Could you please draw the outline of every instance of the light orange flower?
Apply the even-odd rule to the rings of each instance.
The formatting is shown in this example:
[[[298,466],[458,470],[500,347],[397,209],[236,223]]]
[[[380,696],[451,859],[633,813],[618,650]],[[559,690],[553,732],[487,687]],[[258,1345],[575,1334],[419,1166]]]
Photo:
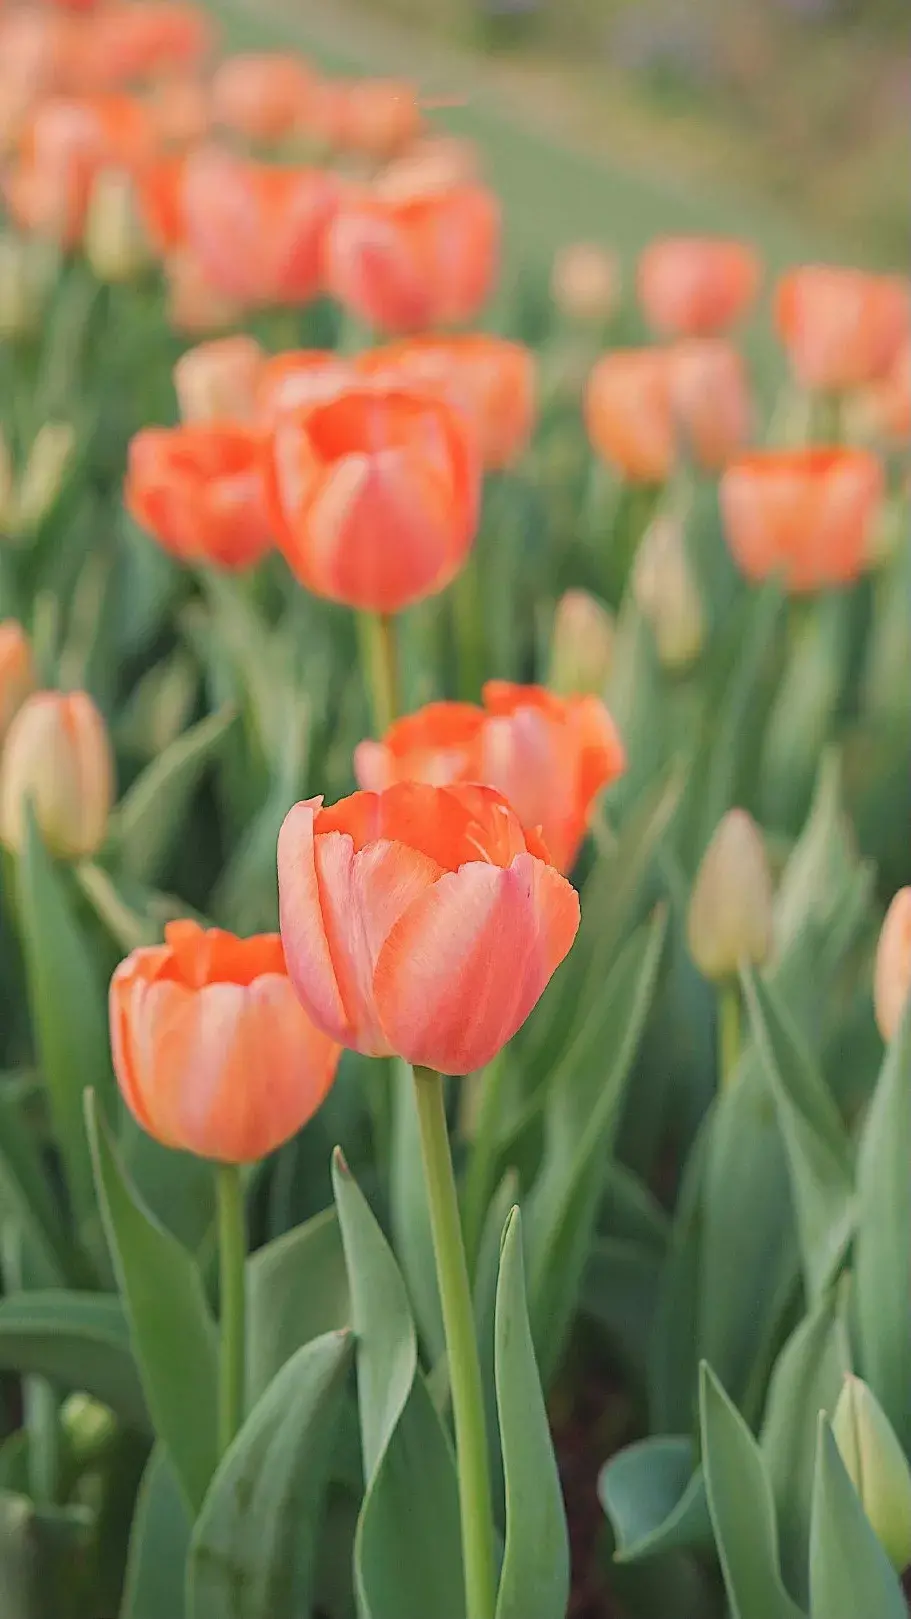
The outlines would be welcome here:
[[[473,786],[439,788],[409,782],[380,794],[358,793],[325,810],[319,798],[296,805],[284,820],[278,846],[281,928],[289,974],[302,1003],[316,1024],[344,1045],[371,1055],[397,1054],[405,1060],[450,1074],[468,1074],[489,1062],[524,1022],[574,941],[579,919],[579,902],[573,887],[555,870],[539,835],[524,831],[506,801],[491,789]]]
[[[752,411],[749,382],[743,356],[729,341],[719,338],[682,340],[667,349],[671,409],[684,450],[698,465],[708,470],[720,470],[746,443],[750,434]]]
[[[585,403],[586,426],[595,450],[631,483],[664,483],[672,473],[678,455],[670,393],[670,379],[664,351],[656,348],[613,350],[599,359],[589,378]]]
[[[621,285],[621,274],[617,255],[610,249],[596,243],[582,241],[566,244],[554,257],[551,276],[551,292],[555,305],[565,318],[583,324],[601,325],[614,314],[619,302]]]
[[[176,247],[165,256],[164,267],[167,289],[166,312],[169,324],[178,332],[195,337],[237,326],[244,315],[241,306],[214,287],[193,252],[188,247]]]
[[[174,365],[173,378],[182,421],[186,423],[227,421],[244,422],[252,420],[256,412],[256,390],[265,358],[264,352],[254,338],[243,332],[200,344],[186,351]]]
[[[15,851],[22,847],[27,803],[31,802],[40,831],[52,853],[69,859],[93,855],[104,841],[114,790],[114,766],[105,722],[92,699],[82,691],[69,693],[39,692],[27,697],[12,722],[4,744],[0,769],[0,840]]]
[[[460,414],[436,396],[366,381],[339,391],[329,399],[281,416],[274,426],[268,479],[271,513],[277,543],[297,579],[312,592],[355,608],[392,614],[444,588],[464,564],[474,538],[478,516],[479,468],[472,437]]]
[[[708,336],[727,331],[753,304],[760,284],[761,268],[757,253],[743,241],[706,237],[666,237],[652,242],[639,259],[637,282],[640,302],[649,323],[656,331],[668,336]]]
[[[172,74],[155,81],[145,98],[155,132],[156,143],[165,149],[181,151],[197,145],[208,135],[211,125],[211,109],[208,89],[199,79],[189,74]]]
[[[911,992],[911,887],[905,887],[897,892],[888,909],[879,938],[876,957],[874,979],[874,1002],[877,1023],[884,1042],[888,1043],[895,1037]]]
[[[777,328],[797,380],[804,388],[831,391],[853,389],[884,375],[897,358],[899,350],[911,335],[911,309],[908,280],[896,275],[871,274],[855,269],[823,265],[807,265],[791,270],[781,277],[776,290],[775,313]]]
[[[0,620],[0,744],[6,734],[12,721],[26,699],[35,688],[35,672],[31,648],[27,634],[19,622],[13,619]]]
[[[218,67],[212,81],[212,101],[214,121],[251,141],[269,144],[284,140],[306,123],[315,88],[315,73],[302,57],[289,53],[247,53],[227,57]]]
[[[780,573],[791,592],[806,592],[852,583],[864,569],[884,486],[882,468],[874,455],[859,449],[815,448],[757,451],[732,461],[721,478],[720,498],[728,542],[736,562],[747,577],[757,581]]]
[[[408,81],[382,78],[363,78],[335,84],[332,129],[335,144],[346,150],[363,154],[377,160],[388,159],[405,148],[419,136],[423,121],[415,86]]]
[[[130,516],[178,560],[239,570],[254,565],[273,547],[266,505],[263,470],[264,455],[261,435],[244,425],[216,422],[169,428],[149,428],[137,433],[130,443],[124,497]]]
[[[137,181],[137,201],[143,224],[150,242],[158,254],[164,257],[185,247],[185,216],[183,193],[187,154],[180,150],[154,154],[140,166]]]
[[[911,438],[911,341],[902,348],[887,373],[858,391],[851,401],[851,422],[864,437],[894,445],[906,444]]]
[[[99,6],[85,27],[81,69],[83,81],[95,89],[115,89],[150,79],[157,75],[198,68],[210,54],[214,44],[215,26],[209,12],[180,0],[127,0]]]
[[[168,923],[164,945],[136,949],[117,967],[111,982],[109,1000],[112,1054],[116,1076],[128,1108],[145,1131],[166,1146],[220,1162],[255,1162],[288,1141],[316,1112],[333,1084],[340,1052],[338,1045],[313,1025],[291,986],[279,934],[265,934],[243,939],[219,929],[204,930],[191,920]]]
[[[95,181],[103,170],[114,169],[133,174],[143,165],[152,147],[152,129],[147,112],[137,101],[120,94],[85,97],[55,97],[45,100],[35,109],[20,143],[20,156],[6,179],[6,199],[11,213],[21,228],[51,237],[69,247],[80,240]]]
[[[280,416],[300,408],[327,401],[356,381],[356,369],[353,361],[333,350],[299,350],[290,351],[266,358],[260,370],[256,398],[256,415],[267,426],[271,426]]]

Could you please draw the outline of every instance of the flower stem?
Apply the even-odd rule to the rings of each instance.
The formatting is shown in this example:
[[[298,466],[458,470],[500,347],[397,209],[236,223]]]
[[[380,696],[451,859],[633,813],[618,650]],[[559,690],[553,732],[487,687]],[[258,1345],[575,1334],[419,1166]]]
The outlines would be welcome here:
[[[491,1500],[482,1386],[472,1303],[449,1141],[441,1076],[431,1069],[416,1067],[414,1073],[423,1162],[447,1351],[456,1441],[463,1558],[466,1590],[466,1619],[492,1619],[495,1599],[495,1577]]]
[[[219,1380],[219,1450],[222,1455],[232,1442],[243,1421],[245,1388],[245,1257],[246,1245],[244,1195],[240,1167],[234,1164],[219,1164],[216,1168],[217,1213],[220,1271],[220,1320],[221,1334]]]
[[[394,616],[364,612],[358,615],[361,657],[364,678],[370,694],[375,735],[380,739],[400,714],[398,655],[396,625]]]
[[[719,1053],[719,1074],[721,1087],[727,1087],[731,1083],[739,1063],[741,1051],[741,1008],[739,987],[735,978],[719,986],[717,1006]]]

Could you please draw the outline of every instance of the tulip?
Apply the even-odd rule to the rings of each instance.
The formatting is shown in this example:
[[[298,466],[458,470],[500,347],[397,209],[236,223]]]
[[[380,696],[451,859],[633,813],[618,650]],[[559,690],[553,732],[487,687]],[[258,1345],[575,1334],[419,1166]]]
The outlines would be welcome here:
[[[137,204],[135,184],[129,174],[117,168],[105,168],[98,173],[91,190],[84,227],[83,246],[87,261],[100,281],[110,284],[126,283],[135,279],[147,266],[150,256],[150,244],[143,228]]]
[[[35,687],[35,672],[30,644],[25,631],[15,619],[0,620],[0,744],[6,735],[15,716]]]
[[[256,390],[265,359],[264,352],[254,338],[242,333],[203,343],[185,352],[175,364],[173,377],[181,418],[184,423],[209,423],[221,421],[246,422],[254,417],[256,405]]]
[[[620,294],[620,271],[617,257],[612,251],[594,243],[576,242],[563,247],[554,258],[551,277],[551,295],[558,310],[567,320],[580,325],[603,326],[617,310]]]
[[[279,935],[268,934],[242,939],[219,929],[205,930],[190,920],[168,923],[163,945],[135,949],[116,969],[110,985],[110,1027],[115,1074],[128,1107],[144,1130],[164,1145],[222,1163],[234,1164],[257,1161],[290,1139],[315,1113],[333,1084],[340,1048],[311,1022],[292,988]]]
[[[688,456],[704,469],[714,471],[720,469],[747,443],[751,422],[751,405],[748,378],[742,356],[728,341],[718,338],[700,338],[673,344],[666,352],[669,377],[670,403],[682,447]]]
[[[328,289],[342,304],[369,325],[388,332],[407,332],[466,322],[476,315],[492,289],[498,266],[500,223],[499,205],[493,194],[482,185],[465,183],[442,189],[417,186],[413,193],[388,198],[366,189],[345,194],[325,239],[325,272]]]
[[[158,75],[199,68],[211,52],[214,42],[214,26],[210,12],[178,0],[127,0],[98,8],[87,31],[83,73],[96,89],[116,88]]]
[[[769,863],[761,833],[752,818],[743,809],[732,809],[722,818],[703,857],[694,882],[688,914],[688,937],[691,956],[705,978],[718,985],[734,979],[743,963],[760,966],[769,958],[772,946],[772,883]]]
[[[487,334],[460,334],[449,337],[423,336],[404,340],[361,355],[357,367],[367,375],[384,375],[435,390],[466,414],[478,436],[481,456],[486,468],[503,469],[514,463],[528,444],[535,412],[535,368],[533,355],[525,345]]]
[[[628,482],[660,485],[668,479],[674,468],[677,450],[670,398],[670,381],[664,354],[656,348],[615,350],[604,355],[593,368],[586,391],[585,416],[589,436],[597,452]]]
[[[640,257],[637,281],[639,298],[647,319],[655,330],[665,335],[698,337],[726,332],[753,305],[762,275],[756,251],[742,241],[697,237],[666,237],[653,242]]]
[[[565,697],[588,694],[601,695],[609,677],[613,657],[615,630],[613,615],[604,604],[583,590],[569,590],[557,602],[551,644],[549,685],[556,694]]]
[[[29,335],[35,331],[39,323],[47,277],[42,244],[14,236],[0,236],[0,340],[14,339]]]
[[[124,494],[126,507],[135,521],[155,537],[162,547],[183,562],[208,564],[235,570],[253,566],[272,548],[272,536],[266,507],[262,440],[256,431],[238,424],[216,422],[141,430],[130,442]]]
[[[884,376],[909,338],[909,288],[906,279],[895,275],[870,274],[856,269],[810,264],[789,271],[780,279],[776,291],[775,314],[778,333],[785,347],[795,379],[804,388],[837,392],[860,386]]]
[[[301,57],[288,53],[250,53],[227,57],[215,71],[211,88],[213,118],[215,122],[253,142],[268,144],[281,142],[290,136],[305,122],[315,88],[315,77],[312,69]]]
[[[684,669],[698,657],[704,645],[707,627],[702,599],[687,553],[685,536],[681,522],[672,514],[661,514],[650,524],[639,545],[632,572],[632,590],[637,605],[644,618],[651,624],[660,661],[669,669]]]
[[[209,94],[206,88],[196,77],[172,75],[155,83],[145,97],[154,129],[156,145],[166,149],[184,151],[199,144],[210,133],[211,113]]]
[[[51,97],[40,104],[33,114],[23,139],[20,159],[6,180],[6,198],[12,216],[23,230],[50,237],[68,247],[81,240],[95,179],[104,168],[120,168],[132,173],[150,156],[153,129],[145,108],[125,95],[110,94],[87,97]]]
[[[270,508],[277,542],[297,580],[315,594],[370,612],[389,615],[443,589],[463,566],[473,542],[478,514],[478,465],[470,435],[459,414],[443,401],[415,390],[361,382],[333,396],[281,417],[275,425],[267,474]]]
[[[906,446],[911,438],[911,341],[903,347],[886,373],[857,392],[849,402],[848,421],[857,436],[866,441],[881,442],[893,447]]]
[[[67,473],[76,450],[76,434],[72,424],[64,422],[46,422],[39,429],[31,446],[15,493],[10,502],[5,527],[20,541],[32,535],[53,510],[63,490]]]
[[[299,408],[327,401],[353,384],[356,379],[354,362],[331,350],[294,350],[265,358],[259,372],[256,394],[256,416],[265,426],[271,428],[281,415],[291,413]]]
[[[174,330],[195,337],[237,325],[243,316],[241,306],[215,288],[192,250],[182,247],[168,253],[164,266],[167,288],[166,310],[168,322]]]
[[[523,830],[506,801],[492,789],[475,786],[439,788],[409,782],[379,794],[360,792],[325,810],[321,798],[297,804],[286,817],[279,836],[278,857],[281,927],[289,973],[300,999],[315,1023],[340,1043],[369,1055],[397,1054],[408,1062],[449,1074],[466,1074],[487,1064],[524,1022],[574,941],[579,919],[578,897],[569,883],[554,869],[540,835]]]
[[[911,992],[911,885],[898,891],[889,906],[880,935],[877,949],[874,976],[874,1001],[877,1023],[883,1039],[887,1044],[895,1037]]]
[[[478,182],[480,178],[480,163],[477,145],[468,138],[431,133],[416,140],[403,152],[386,165],[373,181],[373,192],[388,202],[449,191],[454,187]]]
[[[94,854],[104,840],[114,789],[114,767],[109,739],[103,718],[89,695],[77,691],[67,695],[43,691],[27,697],[10,725],[0,763],[0,841],[17,852],[23,845],[26,806],[30,800],[40,830],[52,853],[71,860]]]
[[[883,496],[883,473],[876,456],[864,450],[805,448],[782,451],[756,451],[733,460],[722,475],[720,490],[721,507],[728,543],[737,565],[749,579],[758,580],[781,573],[790,592],[809,592],[853,582],[865,568]]]
[[[911,1563],[911,1469],[887,1417],[867,1384],[853,1374],[847,1374],[833,1418],[832,1428],[844,1466],[857,1492],[871,1527],[896,1570],[901,1574]]]
[[[158,154],[140,166],[137,181],[137,201],[142,221],[149,239],[157,253],[165,257],[185,247],[184,181],[188,155],[183,152],[169,152],[165,154]]]
[[[337,98],[334,125],[335,142],[344,149],[364,155],[378,161],[386,160],[410,145],[420,134],[423,118],[414,86],[407,81],[378,78],[355,79],[341,87]]]

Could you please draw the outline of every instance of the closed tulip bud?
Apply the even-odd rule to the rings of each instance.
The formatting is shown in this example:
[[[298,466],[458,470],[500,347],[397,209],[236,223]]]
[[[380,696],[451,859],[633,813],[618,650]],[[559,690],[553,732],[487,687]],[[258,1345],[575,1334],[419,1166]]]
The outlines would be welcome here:
[[[570,590],[565,593],[557,604],[554,620],[551,648],[549,685],[558,695],[565,696],[602,693],[609,677],[614,647],[615,627],[613,616],[604,604],[583,590]]]
[[[88,263],[100,281],[111,284],[127,283],[137,279],[150,261],[150,245],[138,211],[134,184],[129,174],[122,169],[104,169],[96,176],[88,206],[83,238],[83,249]]]
[[[595,243],[577,242],[563,247],[554,258],[551,279],[551,291],[554,303],[560,314],[570,321],[582,325],[602,325],[610,319],[618,306],[621,285],[618,261],[613,252]]]
[[[16,714],[35,687],[35,673],[30,645],[25,631],[17,621],[9,619],[0,622],[0,743],[6,734]]]
[[[6,439],[0,428],[0,535],[7,531],[9,518],[12,508],[14,489],[14,473],[12,459]]]
[[[888,1419],[866,1383],[854,1375],[847,1375],[836,1409],[832,1426],[842,1460],[860,1499],[869,1522],[893,1566],[901,1574],[911,1563],[911,1469]]]
[[[10,510],[8,526],[19,538],[27,537],[35,531],[54,506],[61,492],[66,474],[74,452],[76,437],[73,425],[63,422],[47,422],[40,428],[31,446]]]
[[[40,289],[31,250],[27,241],[13,236],[2,236],[0,240],[0,339],[9,339],[26,336],[37,328],[40,310]]]
[[[691,664],[699,655],[705,642],[706,624],[702,598],[688,558],[682,525],[676,517],[665,513],[656,518],[648,528],[639,546],[633,569],[632,584],[635,601],[643,616],[651,624],[661,664],[670,669],[681,669]]]
[[[95,854],[105,837],[114,788],[113,758],[104,720],[91,698],[81,691],[68,694],[41,692],[28,697],[11,724],[0,764],[0,841],[17,852],[23,842],[26,806],[30,800],[43,837],[54,855],[74,859]]]
[[[904,1009],[911,994],[911,885],[901,889],[894,897],[886,914],[879,940],[876,956],[874,979],[874,1001],[877,1023],[884,1041],[888,1043],[893,1039],[901,1022]]]
[[[264,352],[253,337],[241,333],[203,343],[185,352],[174,366],[173,376],[182,422],[247,421],[254,415],[257,389],[265,357]]]
[[[691,956],[705,978],[717,984],[733,980],[743,962],[761,966],[769,956],[772,944],[772,883],[769,863],[761,833],[752,818],[742,809],[731,809],[719,823],[698,870],[691,897],[688,918],[688,937]]]

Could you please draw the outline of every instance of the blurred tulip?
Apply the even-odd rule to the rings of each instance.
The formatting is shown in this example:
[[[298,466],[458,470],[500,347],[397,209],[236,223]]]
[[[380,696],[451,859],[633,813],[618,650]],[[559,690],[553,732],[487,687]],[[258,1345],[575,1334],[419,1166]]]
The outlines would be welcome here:
[[[410,81],[379,78],[360,78],[336,87],[333,129],[335,145],[381,162],[401,151],[417,138],[422,128],[423,119],[415,87]]]
[[[883,444],[891,448],[906,446],[911,438],[911,341],[901,349],[889,370],[880,378],[868,384],[848,399],[846,414],[849,429],[864,442]]]
[[[108,284],[126,283],[135,279],[149,265],[151,248],[139,214],[135,185],[130,175],[121,169],[105,168],[98,173],[92,186],[83,233],[83,248],[88,263],[99,280]]]
[[[499,266],[500,209],[494,194],[480,184],[462,184],[443,189],[420,190],[390,200],[365,189],[346,193],[325,238],[325,271],[328,290],[357,317],[383,332],[409,332],[466,322],[474,317],[491,292]]]
[[[164,267],[167,289],[166,313],[169,324],[177,331],[187,335],[198,336],[236,326],[242,318],[243,310],[239,304],[215,289],[194,253],[189,248],[176,248],[166,255]]]
[[[150,428],[137,433],[130,443],[124,494],[126,506],[133,519],[180,561],[234,569],[253,567],[273,546],[265,501],[262,440],[257,432],[240,424],[211,422],[171,428]]]
[[[373,193],[389,202],[437,192],[446,192],[457,186],[474,183],[480,180],[480,161],[477,146],[467,138],[452,135],[433,134],[422,137],[409,144],[406,151],[388,163],[373,181]]]
[[[523,1024],[573,942],[580,918],[576,891],[553,867],[539,835],[523,831],[507,802],[491,789],[474,786],[440,788],[408,782],[380,794],[358,793],[325,810],[320,799],[297,804],[287,815],[279,836],[278,859],[282,936],[291,980],[313,1021],[341,1043],[369,1055],[391,1054],[449,1074],[466,1074],[486,1065]]]
[[[47,422],[40,427],[30,448],[8,511],[7,528],[18,539],[26,539],[35,532],[54,507],[61,494],[76,448],[76,434],[72,424],[64,422]]]
[[[668,336],[707,336],[727,331],[754,303],[762,276],[758,254],[743,241],[700,237],[667,237],[654,241],[640,256],[637,279],[638,294],[645,316],[655,331]]]
[[[0,339],[13,339],[26,336],[35,331],[38,325],[55,257],[53,249],[32,239],[0,234]]]
[[[874,1000],[877,1023],[883,1039],[887,1044],[893,1039],[899,1027],[905,1007],[911,994],[911,886],[897,891],[888,909],[879,938],[876,957],[874,980]]]
[[[423,385],[437,392],[466,414],[478,436],[482,460],[487,468],[502,469],[512,464],[526,448],[532,429],[536,400],[535,358],[526,345],[488,334],[459,334],[448,337],[424,336],[405,340],[359,355],[358,368],[367,374],[401,378],[408,384]]]
[[[291,986],[279,934],[266,934],[244,939],[216,928],[205,930],[187,919],[167,924],[164,945],[136,949],[117,968],[111,981],[109,1003],[112,1053],[115,1072],[127,1106],[142,1128],[165,1146],[223,1163],[255,1162],[288,1141],[316,1112],[334,1082],[340,1047],[312,1024]]]
[[[41,692],[28,696],[11,723],[0,760],[0,839],[8,847],[19,852],[24,837],[26,805],[31,801],[38,826],[51,852],[69,860],[94,854],[105,838],[114,789],[114,768],[107,728],[93,700],[84,692],[69,693]]]
[[[356,382],[355,362],[331,350],[297,350],[265,358],[260,370],[256,396],[257,417],[269,427],[282,415],[303,407],[327,401]]]
[[[474,539],[478,517],[479,469],[471,437],[459,413],[431,394],[365,382],[281,417],[274,426],[269,474],[270,505],[277,542],[296,578],[314,593],[359,609],[390,615],[446,587],[464,564]]]
[[[261,372],[266,360],[264,352],[256,340],[247,334],[239,333],[198,345],[186,351],[174,365],[173,377],[181,419],[184,423],[245,422],[252,420],[256,412],[256,392]]]
[[[309,167],[281,168],[253,162],[211,145],[192,153],[185,162],[182,196],[185,237],[214,288],[248,306],[305,303],[321,290],[324,237],[336,207],[337,184],[329,174]]]
[[[6,436],[0,427],[0,536],[9,532],[9,523],[13,508],[15,477],[12,458]]]
[[[15,716],[36,686],[35,671],[30,643],[23,627],[14,619],[0,620],[0,744],[4,739]]]
[[[899,1575],[911,1564],[911,1469],[897,1437],[880,1405],[866,1383],[852,1374],[847,1374],[832,1422],[832,1429],[846,1470],[857,1492],[870,1525]]]
[[[155,82],[145,97],[155,134],[156,143],[165,149],[183,151],[198,144],[208,135],[211,125],[211,113],[209,93],[205,85],[198,79],[190,75],[170,75]]]
[[[45,101],[34,111],[22,141],[19,160],[7,176],[5,190],[10,213],[22,229],[47,236],[67,247],[80,241],[95,180],[104,169],[121,169],[133,174],[151,152],[153,133],[145,108],[127,96],[111,94],[79,98],[54,97]]]
[[[621,280],[619,263],[615,253],[595,243],[577,242],[563,247],[554,258],[551,279],[551,293],[557,309],[567,320],[583,325],[603,326],[616,311],[620,300]]]
[[[875,456],[863,450],[806,448],[783,451],[756,451],[734,460],[723,473],[720,489],[722,514],[730,550],[742,572],[750,579],[759,580],[780,573],[791,592],[807,592],[852,583],[864,570],[883,495],[883,471]]]
[[[637,606],[652,628],[660,661],[665,667],[676,670],[688,667],[697,659],[705,643],[707,626],[702,599],[688,556],[683,526],[676,516],[666,513],[656,517],[646,530],[638,547],[632,573],[632,590]]]
[[[623,772],[626,758],[618,733],[604,705],[594,696],[562,698],[539,687],[491,681],[483,687],[483,710],[465,703],[434,703],[393,725],[381,742],[363,741],[355,751],[355,774],[361,787],[381,791],[398,783],[418,780],[437,785],[479,781],[505,794],[525,829],[540,828],[557,869],[570,870],[588,825],[597,795]]]
[[[719,470],[744,446],[749,438],[752,412],[749,385],[744,360],[738,350],[725,339],[705,338],[685,341],[670,346],[666,352],[669,371],[670,400],[678,431],[687,454],[705,470]]]
[[[165,257],[178,250],[184,250],[185,238],[184,181],[187,158],[186,152],[168,152],[163,154],[158,153],[141,165],[137,179],[137,199],[142,220],[149,239],[157,253]]]
[[[597,452],[631,483],[662,484],[671,476],[676,460],[676,438],[671,407],[669,372],[664,352],[656,348],[611,350],[597,362],[590,375],[586,393],[585,414],[589,436]]]
[[[599,695],[603,692],[609,676],[613,657],[615,630],[613,615],[604,604],[583,590],[574,589],[566,592],[557,603],[552,635],[548,684],[557,695],[564,697],[588,694]]]
[[[883,376],[895,361],[902,346],[908,342],[911,317],[908,281],[901,276],[873,274],[850,268],[808,264],[783,274],[776,288],[775,313],[777,327],[795,377],[803,388],[838,392],[860,386]]]
[[[211,86],[213,117],[215,122],[251,141],[269,144],[284,141],[304,122],[314,93],[315,76],[308,63],[301,57],[288,53],[247,53],[227,57],[216,69]]]
[[[721,820],[703,857],[694,882],[688,913],[688,937],[691,956],[705,979],[720,985],[734,979],[743,963],[760,966],[769,958],[773,940],[773,902],[771,872],[763,838],[753,819],[743,809],[732,809]]]
[[[210,12],[180,0],[128,0],[99,6],[86,31],[84,75],[95,89],[116,89],[162,74],[198,68],[211,53],[214,42],[215,25]]]

